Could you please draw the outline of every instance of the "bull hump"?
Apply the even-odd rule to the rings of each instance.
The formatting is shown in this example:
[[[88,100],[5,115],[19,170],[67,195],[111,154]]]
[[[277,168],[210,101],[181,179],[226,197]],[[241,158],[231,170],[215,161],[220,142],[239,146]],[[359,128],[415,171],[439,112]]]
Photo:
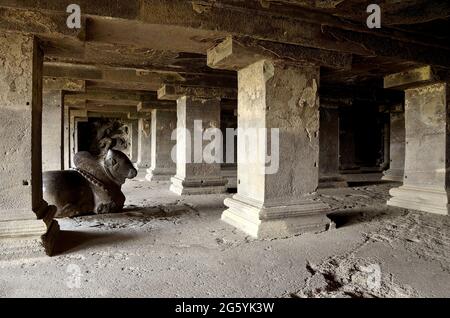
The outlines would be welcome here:
[[[97,158],[93,156],[88,152],[79,152],[74,155],[74,163],[75,167],[84,171],[90,174],[105,184],[109,188],[115,185],[111,179],[105,174],[102,164],[103,158]]]

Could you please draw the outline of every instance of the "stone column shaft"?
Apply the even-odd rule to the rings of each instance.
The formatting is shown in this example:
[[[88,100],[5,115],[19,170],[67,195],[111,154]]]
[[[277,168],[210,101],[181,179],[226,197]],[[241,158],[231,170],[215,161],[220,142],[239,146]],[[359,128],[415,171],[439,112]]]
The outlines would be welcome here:
[[[171,185],[170,190],[180,195],[223,193],[226,189],[225,185],[227,181],[221,176],[221,163],[217,162],[209,163],[204,161],[203,155],[203,151],[210,141],[203,139],[203,134],[206,129],[211,128],[216,128],[220,130],[220,99],[208,99],[184,96],[177,99],[177,126],[178,130],[177,137],[177,155],[176,174],[171,180]],[[196,122],[202,126],[200,131],[197,131]],[[196,151],[201,151],[200,158],[196,158]],[[196,140],[197,135],[202,140]],[[223,147],[222,143],[220,143],[219,147]],[[200,148],[196,147],[199,142]],[[179,134],[186,131],[190,134],[183,133]]]
[[[35,37],[26,35],[12,33],[0,32],[0,98],[0,110],[2,121],[0,132],[2,139],[0,146],[0,241],[1,248],[11,242],[17,247],[19,240],[23,240],[26,252],[34,251],[51,253],[54,237],[58,230],[58,224],[53,219],[55,209],[49,207],[42,196],[42,80],[43,54]],[[0,252],[1,256],[8,256],[8,252]],[[14,249],[11,254],[19,251]]]
[[[236,132],[237,126],[237,108],[231,111],[226,111],[222,110],[221,115],[221,129],[223,133],[223,152],[224,162],[221,166],[221,173],[223,178],[227,179],[227,183],[226,185],[227,189],[237,189],[237,133],[228,135],[227,132],[228,129],[233,129],[234,132]],[[231,144],[233,147],[231,148]]]
[[[132,133],[131,139],[132,155],[131,160],[132,162],[137,164],[137,162],[139,158],[139,120],[133,120],[131,124],[132,130],[131,135]]]
[[[255,237],[282,237],[307,232],[315,232],[325,230],[330,222],[324,213],[328,211],[328,206],[318,200],[315,195],[318,184],[319,144],[319,100],[318,96],[319,68],[311,66],[289,66],[273,63],[267,60],[261,60],[238,71],[239,90],[238,95],[238,129],[243,129],[238,131],[238,192],[230,199],[226,199],[225,204],[228,208],[222,215],[222,220]],[[253,159],[257,156],[252,150],[256,140],[248,140],[243,131],[265,128],[267,136],[272,136],[273,129],[278,130],[278,138],[267,138],[265,149],[273,157],[270,167],[263,161]],[[279,148],[271,147],[278,142]]]
[[[64,169],[66,170],[70,169],[71,165],[71,153],[70,148],[71,150],[70,125],[70,114],[69,109],[68,107],[64,107],[64,128],[63,132],[64,136],[63,135],[64,142],[63,140],[64,152],[63,159],[64,165]]]
[[[339,170],[343,173],[360,173],[360,167],[356,163],[355,127],[355,123],[356,117],[352,108],[344,108],[340,110],[339,118],[340,125],[339,154],[340,162],[339,160],[340,165]]]
[[[305,232],[318,232],[326,229],[332,224],[325,214],[330,208],[316,197],[319,175],[319,98],[318,94],[319,80],[319,63],[327,64],[332,60],[304,63],[312,60],[304,48],[261,41],[256,43],[239,38],[229,37],[208,51],[207,61],[210,67],[238,71],[238,185],[237,194],[223,202],[229,208],[222,213],[222,220],[255,237],[262,238],[284,237]],[[256,129],[264,132],[260,141],[247,137],[249,132]],[[311,57],[320,54],[318,49]],[[330,56],[334,59],[339,56]]]
[[[319,168],[319,188],[340,187],[346,187],[347,183],[344,178],[340,175],[339,170],[339,111],[338,107],[332,108],[321,107],[320,112],[320,137]]]
[[[64,155],[64,141],[63,137],[64,123],[63,92],[54,90],[46,91],[44,89],[43,96],[43,106],[42,149],[42,162],[44,171],[59,170],[64,169],[64,165],[63,161]]]
[[[147,172],[147,169],[151,167],[151,121],[148,119],[140,118],[138,124],[138,158],[137,162],[138,174],[138,179],[144,179]]]
[[[176,129],[177,115],[176,111],[168,110],[158,110],[152,110],[151,121],[151,166],[147,171],[146,179],[150,181],[169,181],[171,177],[175,175],[176,171],[176,164],[171,157],[171,152],[176,143],[176,140],[171,140],[172,132]]]
[[[425,66],[389,75],[384,78],[384,88],[405,90],[405,152],[403,182],[402,186],[390,190],[391,199],[386,203],[392,206],[423,211],[433,213],[449,215],[449,197],[448,186],[450,177],[449,170],[450,161],[448,157],[450,150],[450,145],[448,141],[449,132],[449,103],[450,91],[447,73],[429,66]]]
[[[390,190],[391,199],[387,203],[388,205],[434,213],[449,215],[449,197],[448,186],[450,177],[449,170],[450,162],[448,158],[450,151],[448,140],[449,134],[449,109],[448,104],[450,93],[448,82],[437,82],[406,89],[405,94],[405,160],[403,186]]]
[[[403,112],[390,112],[390,127],[389,136],[390,140],[389,153],[389,169],[384,172],[383,180],[386,180],[402,182],[403,180],[404,169],[405,159],[405,117]]]

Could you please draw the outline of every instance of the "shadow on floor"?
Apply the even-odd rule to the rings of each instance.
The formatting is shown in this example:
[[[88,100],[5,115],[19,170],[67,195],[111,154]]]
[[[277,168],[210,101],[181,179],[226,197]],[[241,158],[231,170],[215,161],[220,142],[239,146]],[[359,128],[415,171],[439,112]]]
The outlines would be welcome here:
[[[88,247],[95,246],[110,246],[116,242],[122,242],[130,240],[134,238],[134,236],[115,232],[93,232],[73,231],[61,230],[58,235],[54,250],[52,255],[62,255],[79,251],[84,250]]]
[[[377,219],[381,220],[382,219],[391,217],[396,215],[397,213],[390,211],[384,211],[369,209],[351,209],[349,210],[336,211],[326,215],[336,224],[336,228],[338,228],[371,222],[372,220]]]
[[[237,188],[227,188],[227,193],[233,194],[237,193]]]
[[[399,182],[390,181],[382,180],[372,180],[368,181],[347,181],[348,186],[351,187],[358,187],[374,185],[381,184],[392,184],[392,188],[393,187],[399,186],[403,183]]]
[[[181,216],[188,213],[192,212],[192,208],[190,206],[183,204],[177,204],[167,204],[156,206],[151,206],[147,207],[143,206],[138,206],[130,205],[123,209],[124,210],[120,213],[115,214],[116,217],[141,217],[159,219],[157,218],[176,217]]]

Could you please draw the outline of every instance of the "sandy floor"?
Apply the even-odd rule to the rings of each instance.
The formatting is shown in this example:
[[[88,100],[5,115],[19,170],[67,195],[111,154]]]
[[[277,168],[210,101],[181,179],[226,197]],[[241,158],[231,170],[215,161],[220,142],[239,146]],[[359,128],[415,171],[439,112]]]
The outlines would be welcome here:
[[[128,197],[125,213],[61,220],[60,255],[51,258],[45,257],[0,262],[0,297],[34,296],[103,297],[376,297],[450,297],[450,218],[446,217],[386,207],[387,191],[396,184],[369,185],[343,189],[329,189],[320,191],[321,198],[332,207],[334,212],[329,216],[336,222],[337,228],[320,234],[307,234],[290,238],[260,241],[251,238],[220,221],[225,195],[179,197],[169,192],[167,184],[131,181],[123,188]]]

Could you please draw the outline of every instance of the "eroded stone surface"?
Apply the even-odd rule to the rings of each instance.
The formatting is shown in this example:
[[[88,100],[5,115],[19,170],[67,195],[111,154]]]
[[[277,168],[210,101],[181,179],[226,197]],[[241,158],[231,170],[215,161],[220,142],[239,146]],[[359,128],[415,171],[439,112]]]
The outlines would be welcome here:
[[[177,115],[176,111],[157,110],[153,110],[151,120],[151,167],[147,171],[146,179],[153,181],[168,181],[176,172],[176,165],[172,158],[171,154],[176,142],[172,139],[172,134],[177,125]]]
[[[0,107],[2,122],[0,126],[0,132],[3,140],[0,144],[0,170],[1,175],[0,210],[20,209],[27,209],[31,210],[32,206],[31,198],[32,154],[31,146],[33,83],[32,79],[34,38],[30,36],[22,36],[0,32],[0,59],[2,63],[0,69]]]
[[[176,171],[176,175],[171,180],[171,190],[180,195],[184,194],[189,195],[215,193],[222,193],[226,190],[225,185],[227,180],[222,177],[221,170],[221,164],[211,158],[207,158],[207,148],[211,141],[203,137],[207,129],[220,129],[220,99],[205,99],[188,96],[177,99]],[[222,144],[220,140],[215,148],[215,152],[219,151]],[[211,138],[217,138],[217,130]]]
[[[150,168],[151,164],[151,119],[139,119],[138,122],[138,139],[137,137],[138,147],[137,156],[138,158],[136,163],[138,170],[138,179],[145,180],[146,173],[148,168]]]
[[[305,66],[297,67],[274,63],[268,60],[262,60],[239,71],[238,76],[239,89],[238,104],[238,126],[242,131],[238,139],[238,193],[224,203],[229,208],[222,214],[222,220],[255,237],[283,237],[310,231],[316,232],[325,230],[330,223],[324,213],[328,207],[314,196],[318,186],[319,172],[319,99],[318,95],[319,75],[317,67]],[[269,164],[262,157],[273,153]],[[252,139],[251,131],[258,133],[258,139]],[[254,140],[263,140],[262,144]]]
[[[42,111],[42,64],[43,54],[34,36],[5,32],[1,31],[0,36],[0,110],[2,121],[0,130],[3,140],[0,145],[0,238],[6,240],[1,244],[9,247],[17,245],[11,238],[19,238],[23,241],[25,246],[33,246],[37,248],[21,249],[31,253],[36,252],[42,254],[52,254],[53,242],[54,238],[58,231],[58,225],[53,219],[55,210],[48,206],[42,197],[42,151],[41,147],[42,131],[42,119],[40,115]]]
[[[447,159],[449,149],[447,141],[448,132],[448,86],[446,82],[431,84],[406,90],[405,97],[405,115],[406,137],[405,162],[403,186],[391,190],[392,198],[388,201],[389,205],[420,210],[432,213],[449,214],[447,186],[449,178],[448,169],[449,163]]]
[[[60,91],[50,90],[52,91],[44,91],[43,96],[43,107],[42,116],[43,120],[42,135],[42,171],[59,170],[63,169],[63,156],[62,152],[64,147],[62,133],[63,135],[64,114],[64,110],[62,92]]]

